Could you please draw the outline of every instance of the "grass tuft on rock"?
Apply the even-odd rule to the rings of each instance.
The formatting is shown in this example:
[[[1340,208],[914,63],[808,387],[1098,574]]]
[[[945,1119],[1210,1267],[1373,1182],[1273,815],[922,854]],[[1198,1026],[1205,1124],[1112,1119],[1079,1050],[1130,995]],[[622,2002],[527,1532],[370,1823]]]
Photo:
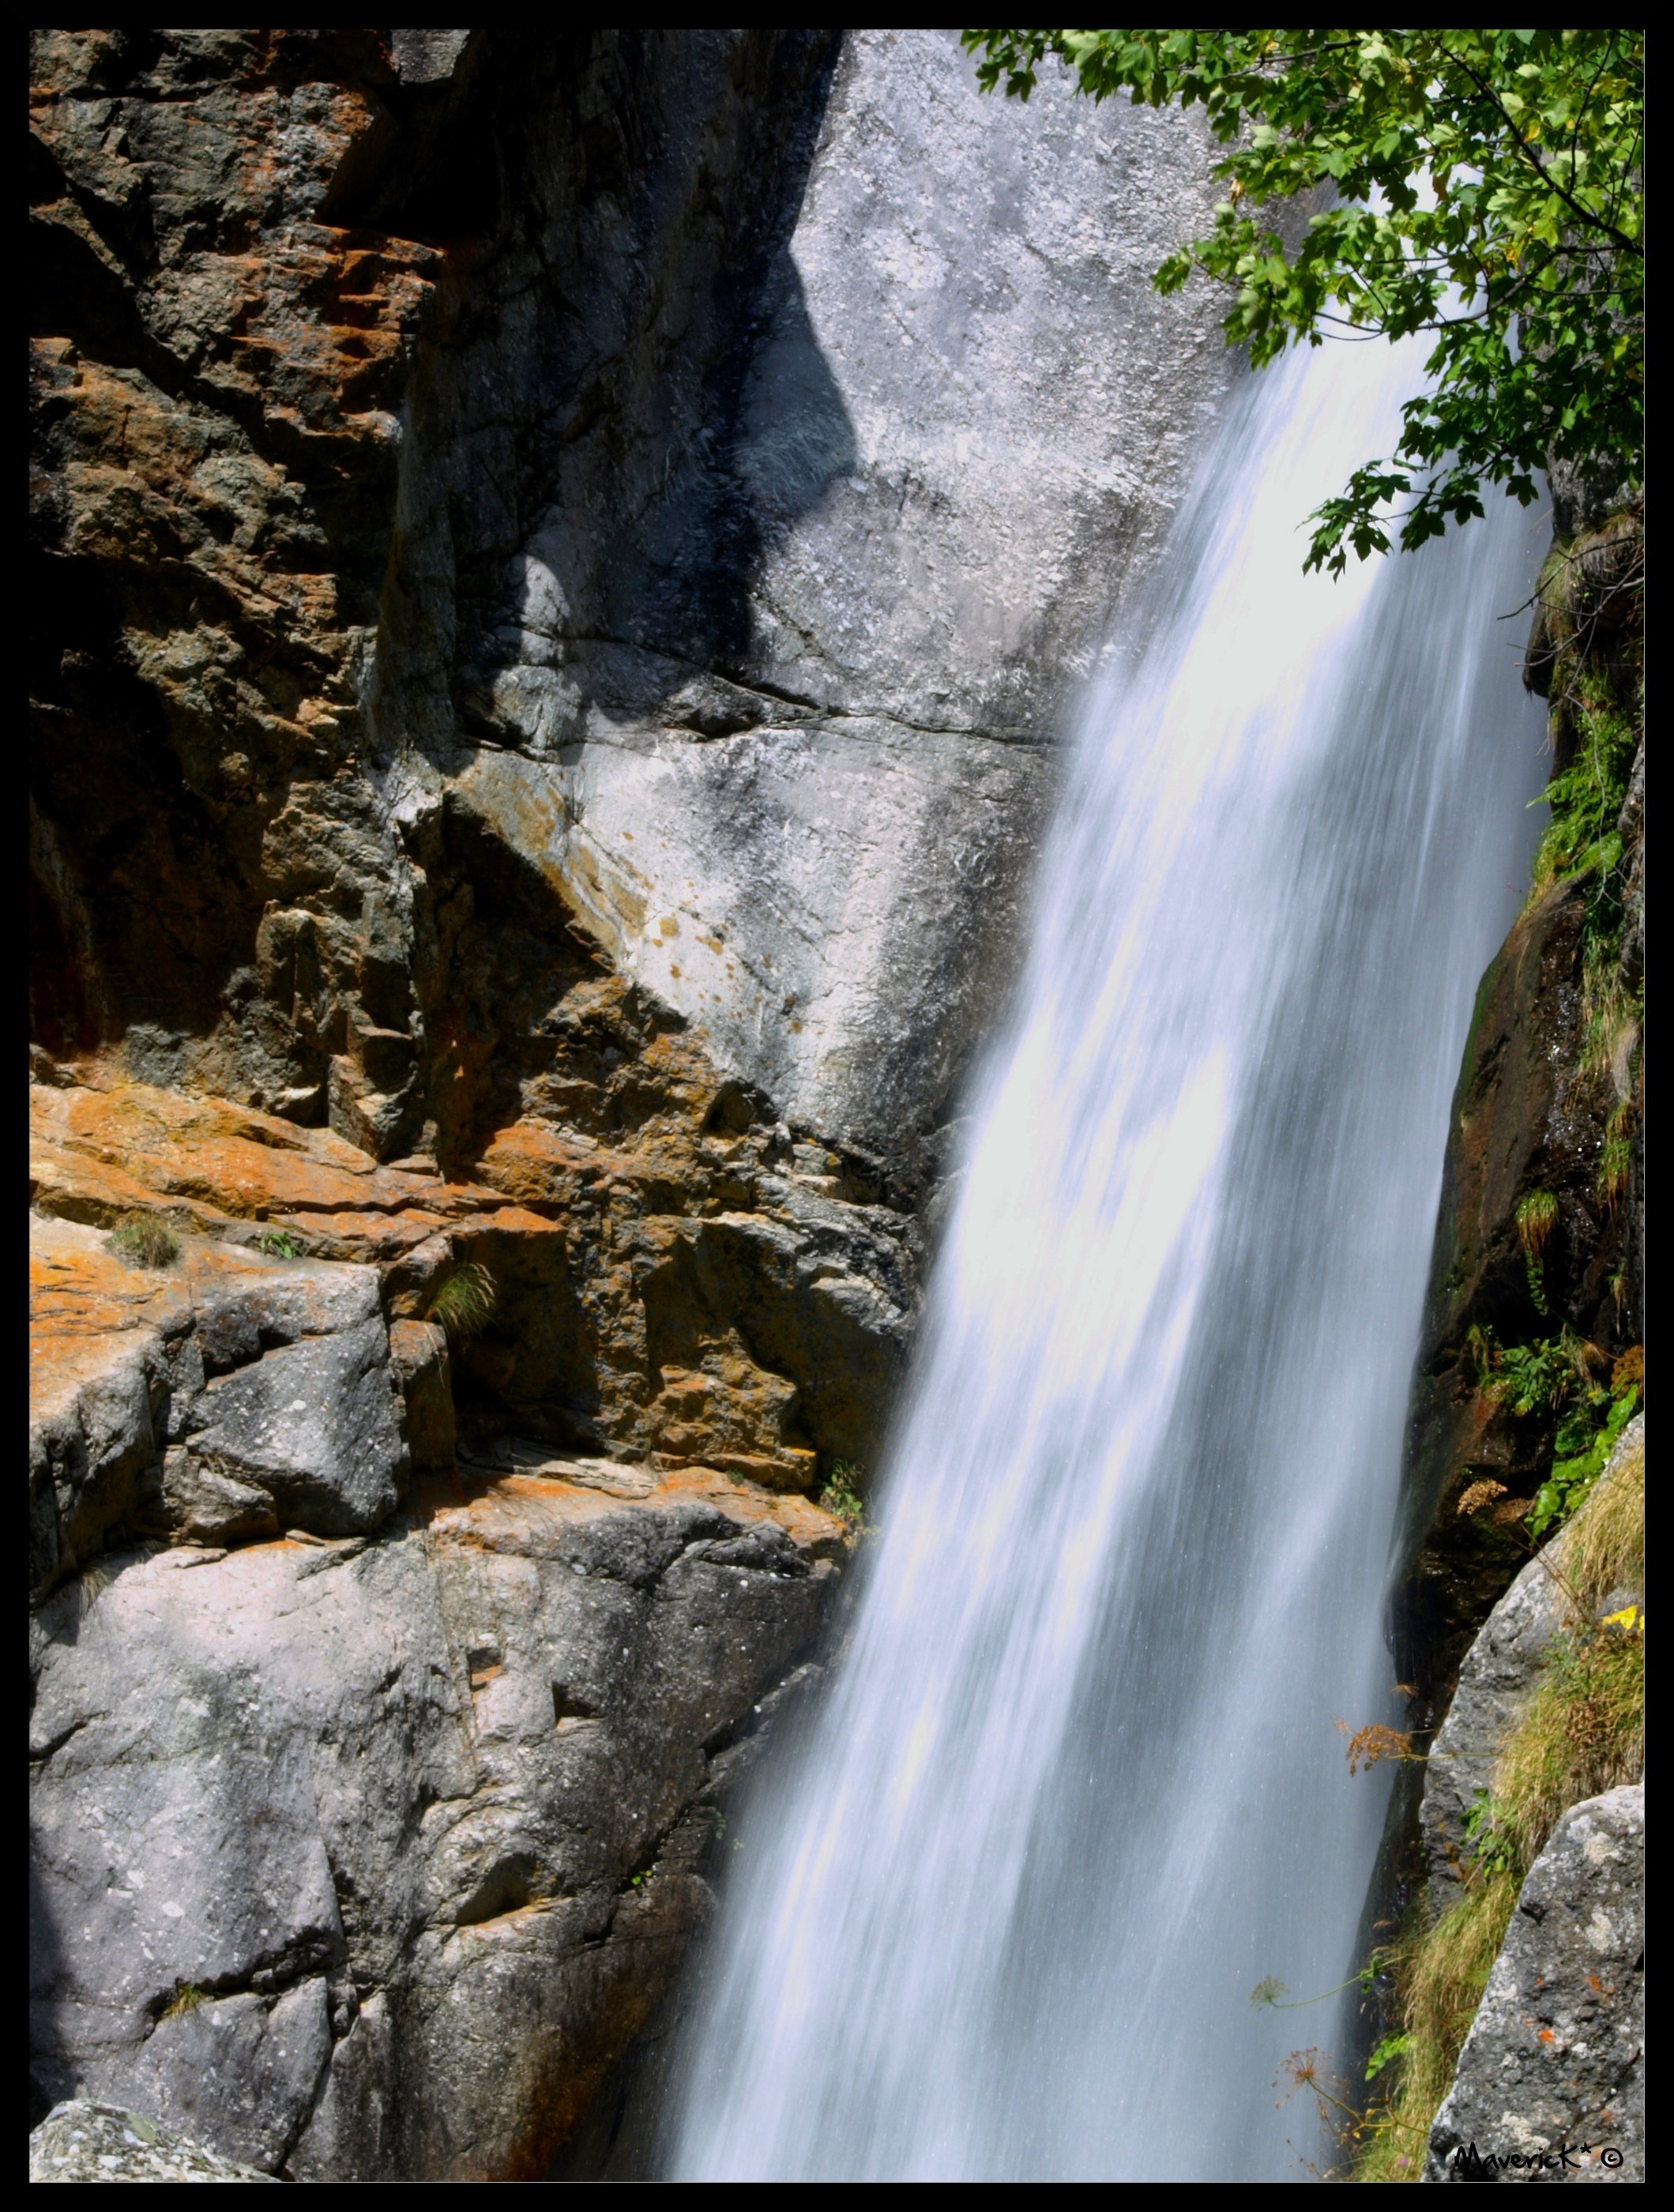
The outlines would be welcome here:
[[[180,1242],[166,1223],[152,1215],[133,1211],[120,1218],[108,1235],[109,1248],[128,1264],[158,1269],[167,1267],[179,1258]]]
[[[1593,1492],[1585,1510],[1579,1510],[1565,1533],[1561,1564],[1567,1580],[1583,1605],[1594,1609],[1609,1595],[1621,1588],[1642,1588],[1645,1569],[1645,1484],[1643,1442],[1623,1459],[1607,1482]],[[1643,1350],[1636,1346],[1616,1363],[1616,1375],[1622,1391],[1633,1389],[1643,1375]]]
[[[497,1303],[497,1287],[489,1270],[480,1263],[472,1261],[456,1266],[443,1275],[431,1291],[424,1317],[441,1325],[453,1344],[465,1343],[480,1334],[492,1316]]]
[[[1622,1619],[1578,1626],[1558,1638],[1546,1674],[1496,1765],[1488,1814],[1495,1832],[1509,1848],[1513,1863],[1526,1871],[1565,1811],[1572,1805],[1639,1778],[1644,1765],[1644,1638],[1639,1607],[1628,1605]]]
[[[1351,2169],[1355,2181],[1386,2183],[1421,2179],[1430,2125],[1452,2083],[1460,2051],[1505,1935],[1521,1881],[1504,1868],[1482,1873],[1460,1900],[1426,1932],[1403,1929],[1403,1939],[1385,1954],[1396,1984],[1392,2010],[1400,2021],[1405,2040],[1398,2059],[1396,2087],[1384,2105],[1369,2112],[1361,2130]]]

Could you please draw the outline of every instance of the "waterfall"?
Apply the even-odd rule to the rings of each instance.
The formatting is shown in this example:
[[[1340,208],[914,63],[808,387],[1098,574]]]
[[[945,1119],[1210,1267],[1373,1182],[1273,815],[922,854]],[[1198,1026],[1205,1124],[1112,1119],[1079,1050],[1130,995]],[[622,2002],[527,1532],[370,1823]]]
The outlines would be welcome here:
[[[1516,908],[1533,835],[1543,717],[1519,690],[1516,609],[1532,580],[1537,525],[1508,503],[1449,539],[1330,580],[1301,574],[1301,518],[1363,459],[1389,448],[1422,356],[1379,343],[1305,350],[1248,381],[1178,523],[1155,593],[1129,623],[1083,712],[1042,875],[1018,1005],[978,1086],[970,1146],[885,1479],[850,1643],[805,1747],[751,1806],[667,2130],[665,2171],[691,2179],[1301,2179],[1321,2148],[1312,2104],[1274,2085],[1289,2051],[1348,2047],[1350,1999],[1287,2012],[1251,2007],[1251,1986],[1271,1976],[1306,1998],[1351,1974],[1388,1771],[1350,1777],[1335,1721],[1398,1720],[1383,1622],[1404,1417],[1453,1085],[1477,977]]]

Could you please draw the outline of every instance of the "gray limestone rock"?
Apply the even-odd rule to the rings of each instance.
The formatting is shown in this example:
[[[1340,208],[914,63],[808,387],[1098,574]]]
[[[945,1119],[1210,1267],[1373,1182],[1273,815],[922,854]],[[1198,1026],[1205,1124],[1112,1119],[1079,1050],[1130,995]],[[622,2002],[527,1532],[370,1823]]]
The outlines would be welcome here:
[[[404,1403],[403,1427],[415,1468],[423,1469],[452,1467],[457,1444],[449,1350],[445,1331],[436,1323],[399,1319],[390,1325],[390,1357]]]
[[[446,80],[453,74],[471,33],[467,29],[392,29],[388,34],[398,74],[403,86],[436,83]]]
[[[1641,2182],[1646,2179],[1643,2075],[1644,1798],[1642,1784],[1621,1787],[1570,1808],[1531,1869],[1459,2059],[1455,2081],[1432,2127],[1424,2179],[1433,2182],[1491,2179]]]
[[[30,1583],[38,1595],[112,1545],[169,1534],[209,1542],[239,1540],[292,1526],[333,1535],[371,1529],[393,1510],[410,1462],[375,1268],[326,1261],[274,1260],[247,1248],[186,1239],[177,1267],[158,1273],[130,1267],[94,1228],[31,1214],[31,1256],[36,1273],[30,1445]]]
[[[521,1476],[435,1496],[424,1518],[363,1545],[292,1540],[113,1559],[93,1600],[76,1584],[48,1599],[34,1620],[33,1985],[37,2076],[42,2094],[132,2105],[229,2156],[302,2179],[491,2179],[538,2173],[656,1999],[709,1896],[697,1866],[734,1745],[758,1728],[754,1708],[800,1667],[826,1623],[843,1532],[799,1499],[776,1504],[712,1477],[644,1485],[641,1498]]]
[[[83,1357],[32,1397],[29,1443],[29,1565],[32,1595],[45,1592],[72,1565],[102,1551],[113,1531],[131,1522],[161,1454],[153,1417],[153,1401],[164,1395],[159,1339],[147,1329],[100,1342],[96,1354]]]
[[[291,1525],[332,1536],[372,1528],[393,1511],[408,1462],[375,1270],[325,1261],[276,1261],[247,1248],[186,1240],[178,1267],[155,1273],[128,1266],[95,1229],[31,1214],[27,1238],[38,1277],[28,1443],[31,1585],[38,1595],[109,1547],[146,1535],[234,1542]]]
[[[56,2106],[30,2133],[30,2182],[273,2182],[275,2176],[224,2159],[187,2137],[161,2128],[136,2111],[74,2099]]]
[[[207,1384],[195,1407],[183,1455],[195,1468],[271,1498],[278,1525],[297,1525],[323,1534],[343,1535],[375,1528],[394,1508],[409,1461],[389,1366],[388,1336],[380,1316],[276,1350]],[[189,1513],[194,1495],[186,1477],[178,1491],[165,1489]],[[187,1521],[192,1532],[213,1537],[226,1531]]]
[[[1221,342],[1221,298],[1207,284],[1165,301],[1149,280],[1169,251],[1211,220],[1210,149],[1198,117],[1081,100],[1067,75],[1048,70],[1029,104],[983,97],[953,31],[869,29],[843,33],[680,33],[627,34],[592,64],[603,113],[634,112],[658,167],[607,194],[579,170],[556,105],[531,164],[545,234],[484,267],[477,324],[436,369],[403,448],[404,573],[379,639],[379,714],[393,760],[384,787],[396,821],[415,826],[438,807],[541,872],[612,962],[702,1030],[721,1065],[764,1091],[788,1121],[915,1175],[1015,968],[1030,866],[1076,700],[1149,562],[1238,363]]]
[[[460,1356],[500,1425],[589,1452],[624,1440],[591,1424],[605,1384],[671,1401],[632,1449],[803,1479],[879,1437],[918,1305],[917,1204],[941,1175],[958,1091],[1016,972],[1031,869],[1077,698],[1148,567],[1236,363],[1207,285],[1163,301],[1149,276],[1216,199],[1202,117],[1085,102],[1050,71],[1029,104],[983,97],[951,30],[581,30],[508,25],[474,31],[38,34],[45,537],[64,610],[109,606],[125,648],[72,623],[49,669],[32,867],[44,900],[43,1033],[119,1042],[131,1074],[257,1101],[388,1158],[417,1147],[470,1176],[509,1126],[530,1120],[582,1164],[508,1170],[530,1215],[480,1250],[501,1273],[500,1337]],[[703,1906],[704,1805],[761,1747],[756,1709],[807,1662],[828,1612],[840,1540],[800,1503],[514,1467],[394,1513],[405,1472],[392,1370],[419,1462],[449,1466],[444,1355],[411,1316],[452,1248],[438,1232],[414,1251],[387,1347],[368,1270],[319,1273],[331,1310],[287,1318],[295,1267],[181,1314],[122,1322],[49,1406],[31,1502],[40,1589],[106,1551],[38,1615],[36,2007],[48,2093],[131,2096],[234,2154],[307,2179],[534,2178],[652,2004]],[[700,1054],[726,1130],[772,1130],[732,1180],[645,1148],[642,1228],[608,1243],[606,1156],[692,1090]],[[198,1550],[145,1555],[146,1517]]]

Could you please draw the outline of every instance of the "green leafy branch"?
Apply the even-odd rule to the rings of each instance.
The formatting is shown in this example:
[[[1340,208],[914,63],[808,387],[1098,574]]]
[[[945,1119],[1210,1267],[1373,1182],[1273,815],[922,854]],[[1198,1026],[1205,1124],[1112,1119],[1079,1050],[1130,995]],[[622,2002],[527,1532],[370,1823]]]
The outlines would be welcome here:
[[[967,30],[981,86],[1026,100],[1046,59],[1059,60],[1095,101],[1124,92],[1135,105],[1202,106],[1225,153],[1214,173],[1228,187],[1208,234],[1184,243],[1155,272],[1159,290],[1178,291],[1196,270],[1233,290],[1222,327],[1259,367],[1302,339],[1318,345],[1328,333],[1433,337],[1426,390],[1406,403],[1397,451],[1354,471],[1343,491],[1316,510],[1306,566],[1335,573],[1397,540],[1408,549],[1482,514],[1484,487],[1495,484],[1525,505],[1536,500],[1537,471],[1559,459],[1627,483],[1640,476],[1643,411],[1643,33],[1628,29]],[[1273,210],[1298,198],[1315,203],[1301,240],[1287,245],[1273,225]]]

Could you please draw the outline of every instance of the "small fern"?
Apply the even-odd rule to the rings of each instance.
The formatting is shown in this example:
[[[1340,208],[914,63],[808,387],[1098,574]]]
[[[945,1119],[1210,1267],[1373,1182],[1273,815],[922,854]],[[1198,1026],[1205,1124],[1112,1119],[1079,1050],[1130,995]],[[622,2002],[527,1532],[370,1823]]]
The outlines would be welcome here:
[[[825,1485],[817,1501],[825,1510],[858,1531],[864,1532],[866,1526],[864,1501],[860,1493],[859,1485],[864,1478],[864,1470],[856,1463],[842,1459],[834,1462]]]
[[[1545,1316],[1549,1310],[1543,1275],[1543,1255],[1558,1218],[1558,1200],[1553,1193],[1537,1188],[1525,1194],[1518,1206],[1515,1218],[1518,1237],[1525,1255],[1526,1278],[1531,1297],[1537,1311]]]
[[[1627,1188],[1631,1162],[1630,1127],[1633,1111],[1630,1101],[1618,1099],[1606,1122],[1595,1180],[1596,1194],[1609,1212],[1613,1213]]]

